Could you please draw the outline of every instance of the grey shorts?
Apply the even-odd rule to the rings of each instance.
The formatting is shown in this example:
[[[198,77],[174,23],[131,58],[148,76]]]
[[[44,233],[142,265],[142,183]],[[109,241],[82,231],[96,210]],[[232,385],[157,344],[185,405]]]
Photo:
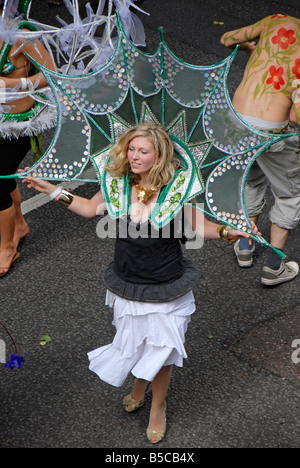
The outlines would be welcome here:
[[[245,194],[246,205],[249,216],[256,216],[261,213],[265,204],[265,195],[268,186],[270,186],[275,201],[270,211],[270,221],[283,228],[288,229],[294,229],[300,220],[300,155],[297,154],[299,141],[297,135],[283,140],[270,147],[269,150],[261,154],[254,163],[251,168],[247,180]]]

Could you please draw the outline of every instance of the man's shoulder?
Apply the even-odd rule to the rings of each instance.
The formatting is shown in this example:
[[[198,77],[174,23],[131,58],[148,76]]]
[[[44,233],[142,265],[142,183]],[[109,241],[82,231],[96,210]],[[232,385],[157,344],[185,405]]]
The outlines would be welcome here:
[[[274,14],[267,17],[265,20],[266,27],[270,28],[279,27],[285,28],[287,27],[296,28],[300,28],[300,19],[287,15],[278,14]]]
[[[264,48],[268,42],[270,48],[272,48],[275,52],[280,54],[284,52],[289,55],[293,55],[299,51],[300,45],[300,19],[286,15],[276,14],[266,18],[263,30],[261,37],[263,41],[263,46]]]

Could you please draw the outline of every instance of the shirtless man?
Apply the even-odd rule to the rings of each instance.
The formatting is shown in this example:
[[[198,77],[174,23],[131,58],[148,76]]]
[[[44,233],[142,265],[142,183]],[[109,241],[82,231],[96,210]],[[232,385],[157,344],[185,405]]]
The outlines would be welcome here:
[[[237,44],[250,55],[242,80],[233,97],[233,105],[242,118],[251,125],[263,131],[276,133],[293,132],[289,127],[289,120],[300,126],[300,99],[296,97],[300,95],[300,19],[278,14],[263,19],[255,24],[236,30],[225,33],[221,39],[221,43],[233,49]],[[270,210],[271,231],[270,236],[270,244],[280,250],[284,249],[291,230],[295,228],[300,220],[300,158],[298,150],[299,137],[291,137],[276,144],[257,158],[251,169],[247,180],[246,195],[248,213],[255,224],[265,204],[265,193],[269,183],[276,202]],[[295,262],[284,262],[274,250],[269,249],[266,264],[263,269],[261,281],[265,285],[274,285],[294,279],[299,274],[299,265]],[[237,241],[234,248],[240,267],[250,267],[253,262],[252,255],[256,246]]]

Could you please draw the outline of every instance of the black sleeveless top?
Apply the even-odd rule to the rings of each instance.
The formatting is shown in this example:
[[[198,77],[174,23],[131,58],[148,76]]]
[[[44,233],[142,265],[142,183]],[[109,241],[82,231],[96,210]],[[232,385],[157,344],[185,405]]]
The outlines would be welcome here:
[[[173,220],[169,225],[159,231],[152,226],[149,221],[141,224],[136,224],[128,216],[125,220],[119,219],[119,229],[115,247],[114,260],[108,267],[104,274],[104,282],[108,289],[121,297],[130,300],[144,302],[169,302],[182,296],[191,291],[198,279],[198,271],[191,261],[183,257],[181,242],[184,242],[184,236],[176,230],[176,225]]]
[[[171,222],[168,230],[161,229],[159,231],[151,226],[150,222],[146,222],[141,224],[136,224],[128,217],[125,221],[121,220],[119,224],[119,231],[115,246],[114,263],[114,267],[115,271],[123,280],[138,284],[158,284],[171,282],[180,278],[183,274],[183,260],[182,251],[179,239],[174,231],[175,226],[174,221]]]

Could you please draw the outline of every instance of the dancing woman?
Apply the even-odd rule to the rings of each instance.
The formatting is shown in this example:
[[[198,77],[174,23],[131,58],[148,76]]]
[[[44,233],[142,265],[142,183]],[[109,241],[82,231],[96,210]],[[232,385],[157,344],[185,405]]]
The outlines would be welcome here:
[[[119,388],[130,372],[136,377],[132,392],[124,398],[125,411],[133,412],[143,405],[145,393],[151,383],[153,397],[147,434],[148,440],[155,444],[164,438],[166,430],[166,398],[173,366],[181,367],[186,356],[184,338],[190,318],[196,309],[192,290],[197,281],[197,270],[191,261],[183,257],[180,241],[177,235],[174,218],[170,223],[169,236],[164,236],[162,230],[153,230],[151,224],[151,214],[157,204],[164,204],[164,194],[180,170],[176,163],[173,144],[165,130],[159,125],[146,123],[138,125],[128,130],[111,150],[101,181],[101,190],[89,200],[66,192],[48,182],[32,177],[27,177],[28,186],[48,195],[75,213],[88,218],[94,217],[110,203],[117,203],[115,184],[124,179],[128,181],[127,199],[128,212],[126,217],[118,221],[121,234],[116,239],[114,260],[104,273],[104,281],[107,287],[106,304],[114,308],[114,322],[116,334],[112,343],[101,347],[89,353],[90,369],[104,381]],[[195,208],[185,205],[183,209],[184,215],[195,232],[207,238],[232,240],[249,238],[249,234],[210,222]]]

